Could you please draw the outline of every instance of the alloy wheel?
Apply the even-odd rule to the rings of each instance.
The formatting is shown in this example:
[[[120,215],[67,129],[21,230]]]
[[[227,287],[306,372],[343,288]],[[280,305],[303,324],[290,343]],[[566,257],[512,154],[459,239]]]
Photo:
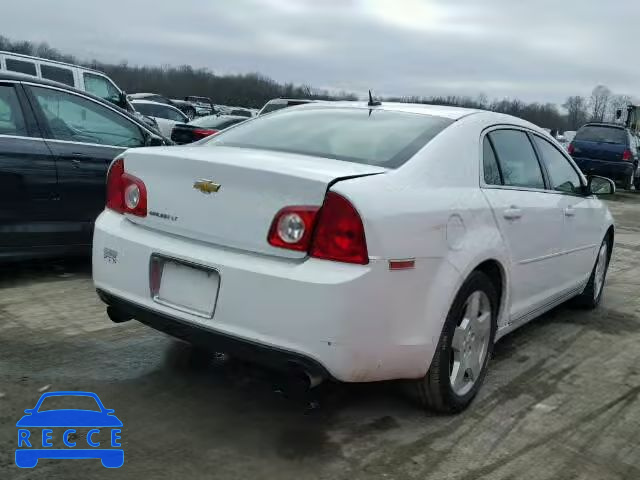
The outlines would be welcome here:
[[[604,285],[607,263],[608,246],[606,242],[604,242],[599,251],[595,270],[594,281],[594,290],[593,288],[594,299],[597,300],[600,295]]]
[[[452,351],[449,370],[450,374],[450,383],[455,394],[462,396],[468,393],[479,379],[485,362],[491,339],[491,327],[492,317],[491,304],[487,295],[483,291],[477,290],[470,294],[465,304],[462,317],[454,332],[452,340]]]

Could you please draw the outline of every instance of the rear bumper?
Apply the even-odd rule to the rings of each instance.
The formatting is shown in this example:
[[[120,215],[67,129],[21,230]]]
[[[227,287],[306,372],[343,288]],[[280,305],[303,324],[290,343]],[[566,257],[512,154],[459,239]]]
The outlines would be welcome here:
[[[578,157],[572,157],[585,176],[590,174],[602,176],[620,181],[626,181],[630,176],[633,170],[633,164],[629,162],[614,162]]]
[[[414,270],[390,272],[386,261],[373,259],[368,265],[350,265],[314,259],[286,259],[237,251],[152,230],[131,222],[121,215],[105,210],[96,222],[93,246],[93,279],[96,288],[107,303],[130,313],[132,317],[159,330],[218,351],[228,351],[238,356],[277,367],[301,365],[310,371],[345,382],[365,382],[396,379],[419,378],[426,373],[440,336],[443,321],[449,308],[442,290],[449,283],[457,283],[459,275],[453,266],[441,259],[419,259]],[[213,316],[207,319],[154,301],[150,292],[150,259],[155,255],[168,257],[212,269],[219,273],[219,288]]]
[[[317,361],[303,355],[278,348],[261,344],[209,329],[203,328],[173,316],[162,314],[97,289],[98,294],[102,301],[117,311],[118,316],[134,318],[140,322],[155,329],[198,346],[218,352],[224,352],[236,357],[283,371],[302,370],[307,372],[316,377],[327,378],[331,377],[328,371]]]

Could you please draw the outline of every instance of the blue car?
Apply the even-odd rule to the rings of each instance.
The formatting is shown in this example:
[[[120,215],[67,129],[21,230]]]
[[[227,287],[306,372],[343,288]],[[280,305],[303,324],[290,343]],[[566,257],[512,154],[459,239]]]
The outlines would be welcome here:
[[[124,451],[118,442],[123,424],[114,414],[114,410],[105,408],[97,395],[91,392],[60,391],[46,393],[41,396],[34,408],[25,410],[26,414],[17,422],[18,432],[18,448],[15,453],[15,459],[16,465],[22,468],[31,468],[36,466],[39,459],[43,458],[54,459],[100,459],[104,467],[111,468],[118,468],[124,464]],[[45,400],[53,397],[86,397],[95,401],[96,409],[41,409]],[[76,448],[77,443],[70,440],[71,436],[76,432],[73,427],[91,428],[87,435],[87,443],[89,448]],[[53,433],[51,428],[68,428],[64,432],[62,439],[68,448],[54,448],[51,442]],[[93,436],[100,433],[101,429],[110,429],[110,448],[100,448],[102,442],[93,441]],[[33,427],[42,428],[42,436],[32,435],[29,429]]]

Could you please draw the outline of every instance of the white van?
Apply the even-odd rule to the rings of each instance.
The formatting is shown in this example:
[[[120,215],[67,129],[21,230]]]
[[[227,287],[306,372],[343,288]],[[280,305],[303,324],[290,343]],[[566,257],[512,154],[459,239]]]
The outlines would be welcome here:
[[[101,72],[76,65],[59,62],[31,56],[0,51],[0,70],[22,73],[65,84],[97,96],[125,109],[130,109],[127,104],[126,95],[110,78]]]

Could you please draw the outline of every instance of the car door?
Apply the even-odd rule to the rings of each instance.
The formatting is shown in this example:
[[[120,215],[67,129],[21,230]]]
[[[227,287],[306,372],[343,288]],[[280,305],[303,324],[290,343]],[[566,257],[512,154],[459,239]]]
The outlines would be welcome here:
[[[603,222],[603,211],[598,205],[599,201],[593,196],[584,194],[584,183],[577,169],[564,153],[547,140],[537,135],[532,135],[536,148],[546,167],[548,173],[550,190],[559,197],[561,208],[564,216],[561,249],[562,254],[558,258],[559,274],[563,280],[563,290],[570,290],[582,287],[587,280],[594,265],[596,252],[602,240],[601,236],[601,226]]]
[[[69,226],[66,239],[68,243],[87,245],[91,243],[93,224],[97,216],[104,209],[106,175],[109,164],[116,156],[128,148],[143,146],[145,142],[145,137],[141,128],[116,110],[90,98],[70,91],[46,86],[29,86],[28,90],[39,122],[43,127],[46,142],[56,159],[58,179],[58,192],[60,196],[60,207]]]
[[[57,209],[57,184],[55,160],[44,141],[39,130],[23,89],[21,83],[0,82],[0,258],[34,249],[56,244],[58,240],[57,235],[60,225]]]
[[[490,204],[510,255],[511,300],[510,311],[510,321],[515,323],[533,315],[559,293],[560,286],[556,258],[559,254],[563,222],[560,197],[545,191],[546,186],[544,172],[526,131],[514,128],[498,128],[487,133],[483,140],[484,178],[482,182],[483,191]]]

